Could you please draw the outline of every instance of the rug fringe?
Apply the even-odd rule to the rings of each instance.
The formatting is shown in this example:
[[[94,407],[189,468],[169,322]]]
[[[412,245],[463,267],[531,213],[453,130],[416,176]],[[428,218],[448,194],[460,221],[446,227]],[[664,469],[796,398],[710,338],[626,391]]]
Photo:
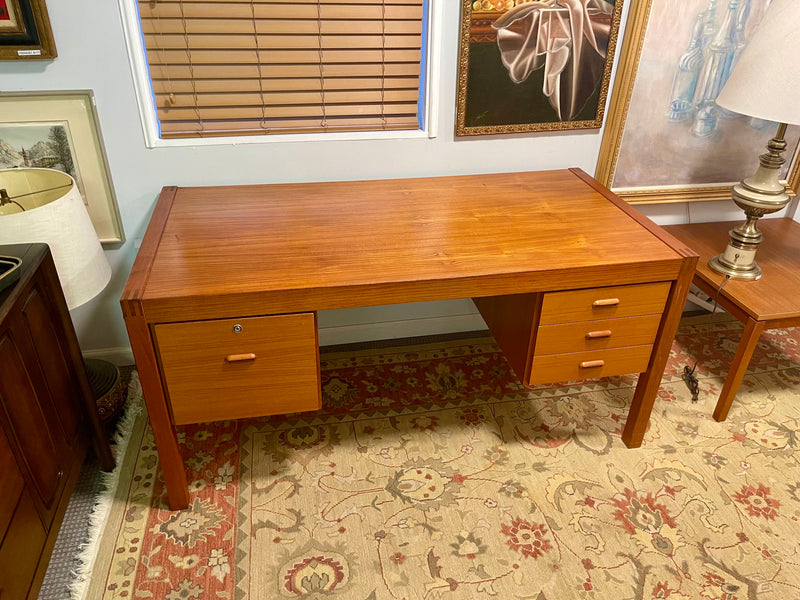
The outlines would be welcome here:
[[[112,440],[112,451],[116,464],[114,470],[101,474],[101,483],[103,490],[94,504],[89,517],[89,526],[88,541],[79,546],[79,552],[76,558],[78,565],[73,573],[74,577],[69,586],[70,600],[84,600],[86,596],[99,547],[101,536],[108,518],[118,484],[123,462],[136,420],[143,410],[142,401],[142,390],[138,374],[134,369],[128,387],[126,408],[118,424]]]

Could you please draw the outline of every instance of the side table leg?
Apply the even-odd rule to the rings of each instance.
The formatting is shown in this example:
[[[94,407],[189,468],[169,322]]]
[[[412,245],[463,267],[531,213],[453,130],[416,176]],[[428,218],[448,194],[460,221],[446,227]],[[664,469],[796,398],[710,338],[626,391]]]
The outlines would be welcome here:
[[[738,346],[713,414],[714,419],[719,422],[725,420],[753,354],[760,336],[767,322],[748,319],[741,339]]]

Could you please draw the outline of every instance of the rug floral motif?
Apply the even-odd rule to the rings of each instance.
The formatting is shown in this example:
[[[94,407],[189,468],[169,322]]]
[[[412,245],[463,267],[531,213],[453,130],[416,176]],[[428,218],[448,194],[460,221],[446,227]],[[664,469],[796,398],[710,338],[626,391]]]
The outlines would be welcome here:
[[[628,450],[619,439],[635,384],[635,376],[523,388],[489,336],[430,344],[322,354],[323,408],[320,412],[180,427],[179,438],[190,484],[190,508],[169,512],[151,432],[143,414],[127,453],[130,472],[116,491],[113,513],[104,532],[88,596],[93,599],[240,600],[305,598],[363,600],[562,599],[779,600],[800,598],[800,467],[798,459],[800,420],[800,330],[765,332],[727,421],[717,424],[711,414],[742,330],[739,323],[716,319],[684,323],[679,331],[642,448]],[[684,366],[695,366],[701,390],[696,404],[681,376]]]

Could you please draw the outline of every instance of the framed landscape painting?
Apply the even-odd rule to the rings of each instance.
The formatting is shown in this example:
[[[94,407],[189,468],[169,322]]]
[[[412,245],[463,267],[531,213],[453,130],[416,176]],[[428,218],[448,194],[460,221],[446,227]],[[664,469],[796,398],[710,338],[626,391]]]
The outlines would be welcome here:
[[[602,124],[610,75],[614,56],[623,0],[462,0],[462,6],[457,104],[456,135],[461,136],[597,128]]]
[[[0,59],[51,59],[57,56],[56,48],[48,15],[44,0],[0,0]]]
[[[730,199],[730,186],[753,174],[758,166],[758,156],[766,152],[766,144],[777,132],[777,124],[728,112],[717,106],[715,100],[730,71],[722,72],[713,65],[733,64],[769,6],[771,0],[632,0],[595,175],[598,180],[628,201],[635,204],[724,200]],[[797,156],[800,127],[789,127],[782,177],[791,194],[797,193],[800,182],[800,161]]]
[[[59,170],[72,176],[76,182],[100,241],[104,243],[124,242],[123,230],[94,105],[94,98],[91,90],[73,91],[0,93],[0,169],[27,168],[47,168]]]

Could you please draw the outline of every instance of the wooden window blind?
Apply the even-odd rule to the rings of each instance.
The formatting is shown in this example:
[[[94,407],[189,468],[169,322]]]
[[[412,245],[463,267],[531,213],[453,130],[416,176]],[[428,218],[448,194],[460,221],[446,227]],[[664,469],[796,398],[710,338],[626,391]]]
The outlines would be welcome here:
[[[285,133],[418,129],[424,0],[138,0],[139,14],[162,138],[174,138]]]

